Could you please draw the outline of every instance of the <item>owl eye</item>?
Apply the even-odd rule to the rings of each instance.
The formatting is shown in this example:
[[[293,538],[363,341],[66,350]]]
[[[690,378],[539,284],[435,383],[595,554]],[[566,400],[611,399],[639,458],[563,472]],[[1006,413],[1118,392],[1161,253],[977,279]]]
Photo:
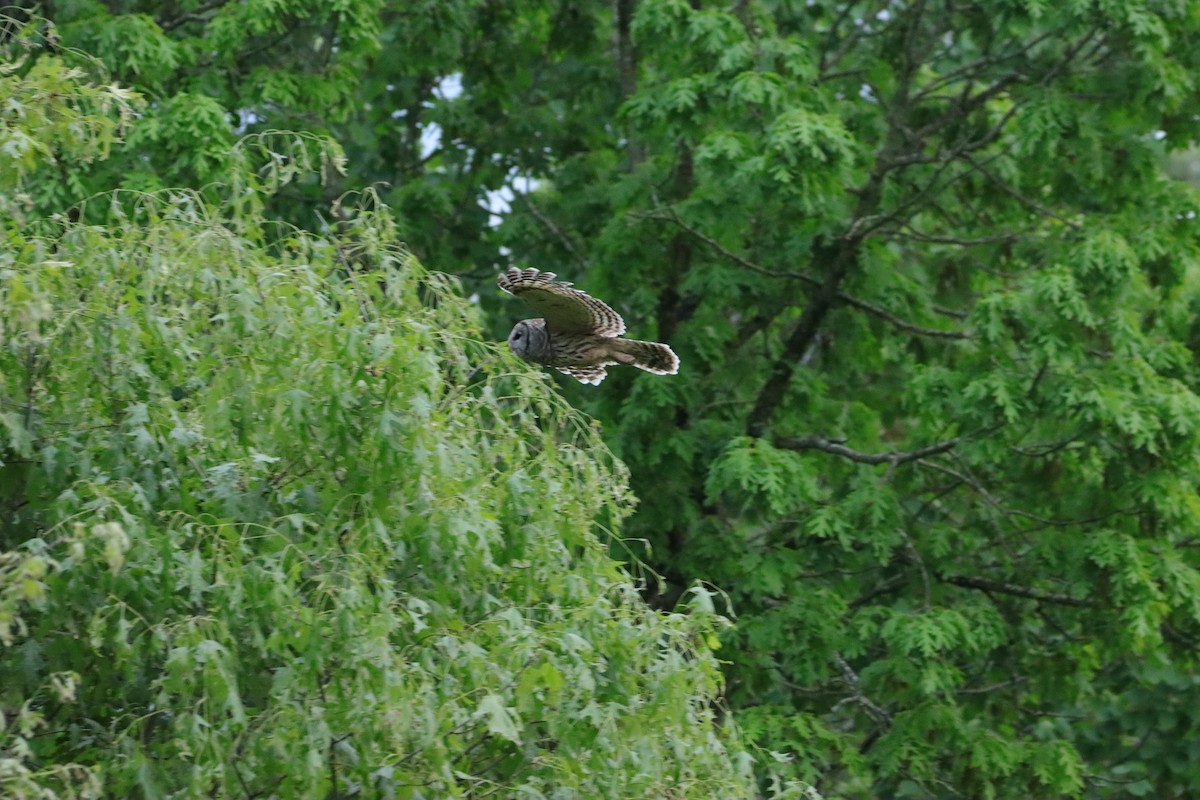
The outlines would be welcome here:
[[[513,336],[514,339],[518,339],[522,338],[523,333],[521,332],[515,332]]]

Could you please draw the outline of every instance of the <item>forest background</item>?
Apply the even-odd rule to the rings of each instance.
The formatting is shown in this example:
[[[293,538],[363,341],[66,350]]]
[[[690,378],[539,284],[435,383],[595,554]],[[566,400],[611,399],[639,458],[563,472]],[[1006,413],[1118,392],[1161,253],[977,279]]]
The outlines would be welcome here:
[[[0,788],[4,797],[467,797],[1186,798],[1200,795],[1200,347],[1197,191],[1184,180],[1199,130],[1200,5],[1192,0],[562,1],[69,0],[7,7],[0,25]],[[494,275],[510,264],[550,269],[616,306],[638,336],[671,342],[683,367],[668,379],[617,369],[596,388],[516,362],[501,342],[522,308],[497,293]]]

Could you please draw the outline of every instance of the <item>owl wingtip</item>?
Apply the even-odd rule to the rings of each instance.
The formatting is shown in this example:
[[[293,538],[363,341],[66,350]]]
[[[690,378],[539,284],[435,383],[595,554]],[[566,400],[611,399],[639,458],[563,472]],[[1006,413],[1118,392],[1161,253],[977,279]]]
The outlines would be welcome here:
[[[554,280],[557,276],[555,272],[541,270],[531,267],[522,268],[517,266],[512,266],[505,270],[502,275],[526,279],[549,280]]]

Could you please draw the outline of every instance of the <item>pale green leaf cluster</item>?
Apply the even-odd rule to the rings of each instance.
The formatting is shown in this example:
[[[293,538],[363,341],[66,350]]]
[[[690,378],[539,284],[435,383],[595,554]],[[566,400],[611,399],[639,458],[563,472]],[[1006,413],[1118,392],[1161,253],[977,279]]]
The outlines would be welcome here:
[[[53,33],[41,31],[35,23],[23,23],[0,13],[0,190],[7,194],[17,190],[24,178],[44,164],[62,168],[105,158],[133,122],[143,104],[137,93],[110,82],[105,69],[97,60],[74,50],[54,54],[38,51],[33,42]],[[0,200],[0,214],[18,213],[26,204],[27,198],[9,196]]]
[[[0,704],[20,718],[2,734],[21,771],[4,779],[4,796],[97,796],[196,796],[271,793],[288,797],[371,796],[735,797],[748,791],[710,706],[722,680],[705,643],[718,619],[710,612],[663,614],[651,611],[607,555],[597,518],[614,530],[629,508],[625,475],[587,421],[546,390],[545,380],[476,338],[472,313],[446,279],[428,273],[396,245],[383,215],[361,212],[344,236],[293,235],[264,244],[240,236],[204,211],[194,194],[145,199],[146,224],[127,217],[119,228],[66,227],[53,239],[15,240],[0,261],[0,413],[4,419]]]

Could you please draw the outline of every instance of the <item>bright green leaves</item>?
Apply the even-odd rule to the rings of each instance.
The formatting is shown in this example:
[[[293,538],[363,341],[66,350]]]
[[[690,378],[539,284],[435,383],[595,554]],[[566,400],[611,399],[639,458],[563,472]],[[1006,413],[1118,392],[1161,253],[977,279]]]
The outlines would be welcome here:
[[[690,68],[683,77],[647,81],[625,107],[628,116],[638,129],[660,123],[697,147],[698,195],[728,190],[730,181],[758,194],[763,180],[775,184],[765,191],[784,190],[811,212],[835,200],[849,180],[858,147],[841,117],[824,112],[828,102],[810,87],[815,74],[811,53],[801,42],[784,37],[759,38],[734,12],[692,8],[686,4],[651,2],[640,5],[633,34],[654,40],[663,66],[671,61],[660,42],[677,42],[680,53],[687,53]],[[696,131],[707,131],[702,141],[697,141]],[[711,57],[717,57],[715,70]]]
[[[770,124],[764,139],[768,154],[762,169],[777,183],[794,189],[799,197],[804,198],[804,207],[811,211],[817,210],[821,201],[817,198],[832,194],[849,178],[847,163],[852,158],[854,141],[839,119],[831,115],[818,115],[801,108],[793,108],[783,113]]]
[[[1004,623],[994,609],[984,605],[971,605],[956,609],[943,608],[931,609],[921,613],[899,613],[891,617],[882,625],[880,633],[889,643],[907,656],[916,660],[927,660],[961,651],[966,654],[990,651],[1004,642]],[[953,687],[935,687],[940,690]]]
[[[40,34],[36,24],[28,22],[18,36],[8,31],[0,45],[0,117],[5,121],[0,127],[0,189],[10,192],[20,186],[23,178],[41,165],[59,163],[65,168],[104,157],[132,124],[142,105],[137,93],[109,83],[101,65],[77,52],[60,55],[37,54],[27,43]],[[0,216],[15,213],[20,206],[11,197],[0,203]],[[11,24],[7,18],[0,17],[0,23]],[[49,30],[40,33],[52,36]]]
[[[717,727],[711,705],[722,682],[710,650],[722,621],[708,609],[665,615],[647,609],[628,577],[610,560],[595,521],[616,532],[630,507],[624,472],[587,421],[547,390],[547,376],[478,341],[472,310],[447,279],[431,275],[395,244],[390,220],[377,209],[341,208],[346,232],[263,241],[257,217],[213,226],[217,213],[193,193],[145,199],[116,227],[65,225],[52,240],[21,238],[4,263],[0,400],[7,424],[0,468],[0,674],[5,706],[19,707],[49,684],[59,696],[56,722],[104,732],[91,744],[45,738],[23,749],[18,772],[28,780],[39,764],[95,763],[108,794],[276,792],[301,798],[371,791],[396,794],[417,783],[447,797],[503,790],[546,793],[564,785],[583,797],[661,796],[685,786],[684,797],[749,797],[750,782],[731,757],[738,745]],[[30,737],[17,733],[5,742],[19,750]],[[25,784],[3,775],[6,796]],[[57,777],[36,777],[52,792]]]
[[[155,154],[158,159],[203,185],[224,174],[233,142],[233,132],[228,120],[227,112],[213,97],[180,93],[159,104],[144,122],[135,127],[129,138],[130,146],[144,149]]]
[[[283,128],[302,116],[322,135],[333,120],[343,120],[362,105],[352,89],[361,82],[360,60],[377,49],[380,26],[378,3],[316,4],[300,0],[249,3],[212,3],[199,8],[177,7],[156,9],[155,15],[115,13],[96,3],[70,4],[54,8],[53,27],[42,20],[25,26],[30,32],[41,30],[42,36],[8,37],[0,86],[0,99],[27,121],[0,134],[0,160],[6,152],[16,170],[0,170],[4,176],[20,176],[50,156],[61,164],[29,192],[40,210],[59,213],[89,196],[119,187],[148,191],[177,186],[201,187],[245,180],[231,151],[238,134]],[[42,105],[3,87],[12,83],[11,70],[23,76],[28,89],[50,100]],[[129,143],[104,165],[92,164],[96,155],[106,155],[123,132],[130,131]],[[104,68],[133,90],[105,86]],[[149,106],[136,103],[137,91],[155,100]],[[60,62],[80,63],[84,70],[67,72]],[[36,46],[43,41],[52,43],[53,56]],[[80,149],[77,142],[87,139],[93,152]],[[84,75],[100,78],[84,85]],[[313,173],[302,163],[306,178]]]
[[[761,509],[773,514],[778,514],[807,505],[819,497],[820,492],[815,478],[795,453],[776,449],[766,442],[755,439],[734,440],[709,470],[706,488],[709,498],[716,499],[735,487],[745,510]]]
[[[46,593],[45,580],[49,567],[46,557],[38,555],[24,555],[14,552],[6,552],[0,558],[0,646],[11,647],[19,637],[23,639],[29,631],[21,615],[24,607],[43,608]]]
[[[63,26],[62,33],[73,45],[91,53],[102,56],[106,64],[110,65],[123,83],[137,83],[151,89],[160,89],[165,78],[182,63],[184,50],[178,43],[169,38],[150,16],[142,14],[124,14],[118,15],[101,14],[88,18],[86,24],[70,24]]]
[[[1079,276],[1090,284],[1097,282],[1104,287],[1119,287],[1133,279],[1140,262],[1139,255],[1133,245],[1117,231],[1110,228],[1102,227],[1091,231],[1075,250]]]
[[[1066,742],[1058,741],[1049,741],[1044,746],[1032,750],[1029,755],[1032,769],[1042,787],[1050,794],[1078,796],[1085,786],[1084,776],[1085,766],[1076,749]]]

